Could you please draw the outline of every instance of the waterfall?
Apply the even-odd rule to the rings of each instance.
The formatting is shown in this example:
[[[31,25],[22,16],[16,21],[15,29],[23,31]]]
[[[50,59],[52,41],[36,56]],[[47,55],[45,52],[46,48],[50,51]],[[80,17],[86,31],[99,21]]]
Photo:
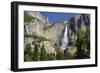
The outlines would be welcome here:
[[[61,40],[61,44],[60,48],[64,50],[67,48],[68,44],[68,33],[67,24],[66,24],[63,36]]]

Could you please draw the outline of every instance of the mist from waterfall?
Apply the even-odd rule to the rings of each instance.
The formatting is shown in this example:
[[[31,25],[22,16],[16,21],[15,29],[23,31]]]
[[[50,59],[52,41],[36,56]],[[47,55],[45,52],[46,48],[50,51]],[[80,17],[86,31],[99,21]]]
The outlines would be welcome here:
[[[67,48],[68,44],[68,31],[67,24],[66,24],[63,36],[61,40],[61,44],[60,48],[63,50],[65,50]]]

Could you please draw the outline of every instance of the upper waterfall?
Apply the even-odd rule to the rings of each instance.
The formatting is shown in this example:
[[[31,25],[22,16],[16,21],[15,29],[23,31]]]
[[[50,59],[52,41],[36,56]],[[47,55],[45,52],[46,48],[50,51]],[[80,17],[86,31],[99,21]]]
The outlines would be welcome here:
[[[69,25],[66,24],[63,36],[61,40],[61,44],[60,48],[64,50],[67,48],[68,44],[68,27],[67,26]]]

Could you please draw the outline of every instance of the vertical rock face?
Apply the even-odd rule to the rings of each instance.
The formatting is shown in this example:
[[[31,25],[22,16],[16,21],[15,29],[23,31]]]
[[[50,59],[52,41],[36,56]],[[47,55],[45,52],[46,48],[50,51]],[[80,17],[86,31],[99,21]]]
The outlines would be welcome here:
[[[82,15],[77,15],[73,17],[69,20],[69,25],[70,23],[69,28],[73,31],[71,32],[76,32],[78,28],[82,28],[83,30],[88,26],[90,25],[90,15],[86,14],[80,14]]]
[[[43,25],[42,25],[36,20],[35,19],[33,24],[33,22],[25,23],[24,25],[25,29],[24,27],[25,33],[31,34],[35,35],[33,34],[38,35],[42,35],[43,34],[43,30],[41,29],[43,29]],[[41,26],[40,27],[40,25],[41,25]],[[34,29],[34,27],[35,27],[35,28]]]
[[[82,14],[80,15],[76,15],[69,20],[69,25],[68,34],[70,42],[76,42],[77,36],[76,32],[77,32],[78,29],[81,29],[85,31],[87,26],[88,28],[90,25],[90,15],[88,14]]]
[[[60,40],[63,34],[63,32],[65,27],[65,23],[63,22],[58,22],[60,23],[55,23],[57,24],[53,25],[49,28],[44,31],[44,37],[48,38],[49,39],[55,43],[55,46],[56,44],[59,48],[60,46]]]
[[[32,11],[25,11],[25,12],[27,15],[26,19],[27,18],[29,19],[29,23],[28,21],[24,21],[24,34],[27,34],[27,36],[24,35],[24,44],[26,47],[26,44],[30,43],[32,48],[34,48],[35,44],[33,43],[38,43],[39,45],[39,47],[40,49],[43,44],[44,46],[45,47],[47,52],[50,53],[56,53],[56,48],[60,48],[62,43],[61,40],[63,38],[64,34],[64,32],[68,32],[66,33],[69,34],[64,36],[68,38],[68,40],[66,39],[63,40],[66,41],[67,41],[69,47],[69,44],[69,43],[73,43],[74,47],[77,39],[77,35],[76,33],[79,28],[83,30],[86,30],[86,27],[90,25],[90,16],[87,14],[82,14],[73,16],[75,17],[70,18],[70,20],[69,21],[65,20],[62,20],[62,21],[55,24],[54,25],[50,23],[48,17],[44,16],[41,16],[43,15],[39,12],[35,11],[30,12]],[[71,48],[69,51],[72,53],[71,51],[73,51],[72,46]],[[64,49],[67,49],[68,47],[66,47],[68,46],[64,47]],[[66,27],[66,23],[67,25],[67,30]],[[76,51],[74,48],[75,51],[74,54]],[[76,46],[75,48],[77,49]]]
[[[35,35],[33,34],[38,35],[42,35],[43,33],[43,28],[49,26],[50,25],[48,19],[49,18],[43,17],[39,12],[35,12],[28,11],[24,12],[27,14],[27,18],[33,17],[31,18],[33,19],[29,22],[24,22],[24,29],[25,33],[31,34]]]
[[[40,12],[34,11],[26,11],[27,14],[31,16],[35,17],[41,21],[43,23],[49,23],[49,21],[47,17],[41,15]]]

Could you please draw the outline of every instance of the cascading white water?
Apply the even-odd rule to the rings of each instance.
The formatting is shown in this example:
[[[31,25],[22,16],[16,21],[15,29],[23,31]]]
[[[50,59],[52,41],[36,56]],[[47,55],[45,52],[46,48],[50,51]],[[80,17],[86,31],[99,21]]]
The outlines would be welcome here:
[[[68,44],[68,34],[67,23],[64,31],[64,34],[61,41],[61,45],[60,48],[64,50],[67,48]]]

